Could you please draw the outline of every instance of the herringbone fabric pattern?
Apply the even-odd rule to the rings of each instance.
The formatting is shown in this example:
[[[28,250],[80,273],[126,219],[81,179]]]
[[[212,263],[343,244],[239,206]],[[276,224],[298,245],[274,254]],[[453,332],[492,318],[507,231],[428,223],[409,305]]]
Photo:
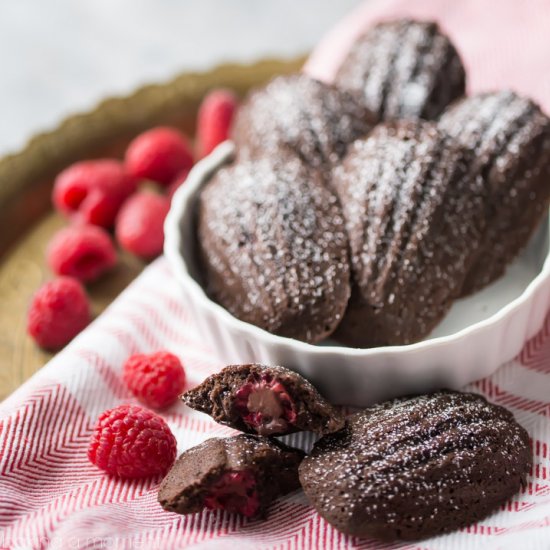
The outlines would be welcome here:
[[[104,409],[133,400],[120,381],[121,364],[131,353],[168,349],[182,357],[192,386],[222,366],[202,342],[179,298],[179,290],[163,258],[149,267],[90,328],[0,406],[0,548],[26,549],[67,548],[89,549],[118,548],[166,549],[187,548],[216,549],[381,549],[400,548],[424,550],[550,549],[550,319],[515,361],[503,366],[495,375],[466,388],[485,394],[490,400],[511,409],[533,438],[534,466],[527,488],[485,521],[454,534],[412,545],[389,545],[346,537],[334,530],[313,511],[301,493],[292,494],[274,505],[266,522],[250,521],[213,511],[186,517],[164,512],[156,502],[158,480],[122,481],[106,476],[86,461],[86,445],[96,418]],[[321,46],[308,69],[330,80],[335,61],[349,36],[375,19],[404,14],[439,18],[457,41],[470,72],[470,90],[511,86],[538,99],[548,110],[550,103],[550,0],[372,0],[351,16]],[[164,414],[179,443],[180,452],[208,438],[233,432],[178,404]],[[296,435],[295,442],[307,445],[306,436]],[[320,56],[328,62],[320,68]]]
[[[292,494],[274,506],[267,522],[250,521],[217,512],[184,517],[164,512],[156,502],[157,479],[142,481],[124,481],[108,477],[87,462],[86,447],[96,418],[103,409],[133,400],[119,380],[121,365],[129,354],[167,348],[182,357],[192,386],[221,366],[210,350],[203,347],[190,319],[178,299],[178,288],[163,258],[152,265],[87,331],[0,406],[0,548],[167,548],[249,549],[340,548],[394,548],[376,542],[345,537],[330,527],[308,505],[302,493]],[[490,518],[461,532],[406,548],[512,548],[520,540],[524,548],[548,548],[544,541],[550,540],[550,318],[542,332],[526,346],[519,359],[501,368],[496,375],[469,388],[511,409],[532,435],[535,464],[528,488]],[[212,436],[228,435],[233,432],[178,404],[163,414],[178,439],[180,452]],[[305,436],[297,436],[297,443],[306,444]]]

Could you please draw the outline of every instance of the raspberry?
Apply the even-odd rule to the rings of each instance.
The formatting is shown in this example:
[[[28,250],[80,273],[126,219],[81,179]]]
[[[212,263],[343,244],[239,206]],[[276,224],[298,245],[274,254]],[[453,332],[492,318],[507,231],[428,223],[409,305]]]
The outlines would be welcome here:
[[[283,384],[270,374],[259,375],[251,374],[245,384],[239,388],[235,394],[234,408],[246,424],[254,428],[259,435],[269,435],[286,432],[289,424],[293,424],[296,419],[296,407]]]
[[[110,474],[125,478],[142,478],[166,473],[175,460],[177,449],[176,440],[163,418],[148,410],[141,407],[125,404],[101,413],[91,438],[88,450],[88,458],[93,464]]]
[[[173,403],[183,391],[186,380],[185,372],[179,358],[168,352],[160,351],[149,355],[139,354],[131,356],[126,362],[123,368],[123,380],[131,392],[146,405],[153,408],[163,408]]]
[[[157,127],[141,134],[129,144],[125,157],[125,164],[129,173],[136,178],[152,180],[165,185],[170,184],[176,175],[184,169],[190,169],[194,162],[191,146],[186,136],[174,128],[162,127]]]
[[[253,517],[258,512],[260,505],[258,492],[256,488],[256,481],[254,475],[248,470],[224,472],[217,481],[212,484],[208,492],[204,497],[204,503],[205,507],[211,510],[221,509],[233,513],[239,513],[248,517]]]
[[[93,281],[114,266],[117,260],[116,252],[110,236],[105,230],[99,227],[90,225],[76,225],[63,228],[55,234],[47,248],[47,261],[52,271],[58,275],[65,275],[74,277],[83,282]]]
[[[188,175],[189,175],[190,169],[185,169],[178,173],[178,174],[173,180],[167,188],[166,193],[170,201],[171,201],[174,195],[178,188],[184,184],[187,179]]]
[[[119,161],[108,159],[78,162],[61,172],[56,178],[53,191],[53,203],[57,209],[72,219],[77,221],[109,228],[113,225],[117,213],[124,200],[136,190],[136,181],[125,172],[123,165]]]
[[[170,207],[170,200],[165,196],[158,195],[149,191],[143,191],[135,194],[125,202],[117,218],[115,231],[117,240],[122,247],[132,253],[144,259],[152,259],[162,252],[164,240],[164,221]]]
[[[77,280],[67,277],[60,277],[43,285],[34,295],[28,312],[27,327],[28,333],[41,347],[52,350],[60,349],[83,329],[87,326],[90,320],[90,308],[87,296],[83,287]]]
[[[197,123],[197,137],[198,157],[201,158],[207,155],[219,144],[228,139],[233,118],[238,104],[236,96],[229,90],[223,89],[218,89],[210,92],[204,99],[199,109]]]

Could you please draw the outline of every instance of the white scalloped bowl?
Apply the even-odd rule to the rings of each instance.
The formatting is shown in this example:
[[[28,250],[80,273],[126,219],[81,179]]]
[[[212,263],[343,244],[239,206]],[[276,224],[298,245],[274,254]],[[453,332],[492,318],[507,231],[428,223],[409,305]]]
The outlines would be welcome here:
[[[485,377],[518,354],[526,341],[537,333],[543,325],[550,300],[550,267],[548,221],[544,223],[531,240],[528,246],[500,280],[474,295],[456,302],[446,317],[428,338],[412,345],[359,349],[343,347],[330,342],[314,345],[275,335],[238,319],[208,297],[199,282],[196,260],[196,204],[201,187],[219,167],[231,160],[235,149],[230,142],[225,142],[193,168],[186,183],[176,192],[165,225],[165,254],[179,283],[187,306],[204,340],[225,364],[257,362],[291,368],[305,376],[335,403],[363,406],[382,399],[444,387],[458,389],[470,382]]]

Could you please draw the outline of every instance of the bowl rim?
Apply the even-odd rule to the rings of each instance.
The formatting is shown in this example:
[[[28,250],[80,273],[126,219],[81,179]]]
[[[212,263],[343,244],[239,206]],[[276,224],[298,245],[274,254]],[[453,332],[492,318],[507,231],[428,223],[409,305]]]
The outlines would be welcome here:
[[[433,348],[439,348],[467,338],[475,333],[484,331],[501,322],[523,306],[550,278],[550,250],[547,255],[540,272],[535,276],[520,295],[489,317],[446,336],[440,336],[410,344],[367,348],[356,348],[343,346],[311,344],[287,337],[276,335],[256,326],[236,318],[222,306],[210,299],[199,282],[192,277],[180,251],[183,245],[180,229],[180,221],[187,209],[191,208],[190,202],[195,194],[218,169],[234,158],[236,147],[231,141],[225,141],[193,167],[185,182],[175,193],[164,226],[165,236],[164,253],[179,280],[193,293],[195,300],[233,331],[245,332],[250,336],[269,345],[277,345],[314,355],[339,354],[366,358],[383,355],[392,356],[421,352]]]

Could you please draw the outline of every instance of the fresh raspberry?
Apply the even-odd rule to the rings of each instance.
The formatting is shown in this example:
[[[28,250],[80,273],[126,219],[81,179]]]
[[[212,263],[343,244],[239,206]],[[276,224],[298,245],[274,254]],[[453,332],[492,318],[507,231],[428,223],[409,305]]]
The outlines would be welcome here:
[[[125,478],[142,478],[166,473],[175,460],[177,449],[176,440],[163,418],[145,408],[125,404],[103,412],[100,416],[91,438],[88,450],[88,458],[93,464],[110,474]]]
[[[96,279],[115,265],[117,260],[116,251],[110,236],[105,230],[99,227],[90,225],[74,225],[62,229],[56,233],[50,242],[47,249],[47,261],[52,271],[58,275],[67,275],[78,279],[83,282],[88,282]]]
[[[207,155],[219,144],[228,139],[232,122],[238,103],[236,96],[230,90],[224,89],[218,89],[210,92],[204,99],[199,109],[197,123],[197,137],[198,159]]]
[[[253,473],[247,470],[229,471],[222,474],[211,486],[208,492],[204,497],[204,503],[205,507],[212,510],[221,509],[233,513],[239,513],[248,517],[253,517],[258,512],[260,505],[258,492],[256,486],[256,481]]]
[[[149,191],[143,191],[135,194],[126,201],[117,217],[115,234],[120,245],[128,251],[144,259],[151,259],[159,255],[162,251],[164,240],[164,220],[170,208],[170,201],[166,196],[162,196]]]
[[[53,192],[53,203],[57,209],[72,219],[81,222],[109,228],[113,225],[117,213],[124,200],[136,190],[136,181],[126,173],[122,164],[115,160],[103,159],[75,163],[60,173],[55,181]]]
[[[178,173],[178,174],[170,184],[167,189],[166,194],[171,202],[175,193],[186,181],[190,171],[190,169],[185,169]]]
[[[60,349],[82,330],[87,326],[90,320],[90,308],[87,296],[83,287],[77,280],[67,277],[61,277],[44,284],[34,295],[28,312],[27,327],[28,333],[41,347],[52,350]]]
[[[176,129],[167,127],[157,127],[139,135],[129,144],[125,157],[125,164],[129,173],[136,178],[152,180],[165,185],[170,184],[176,175],[184,169],[190,169],[193,164],[193,155],[190,143],[186,136]]]
[[[139,354],[131,356],[126,362],[123,368],[123,380],[131,392],[146,405],[153,408],[164,408],[175,402],[185,387],[186,377],[183,367],[178,357],[168,352],[160,351],[149,355]]]
[[[292,425],[296,419],[296,407],[283,384],[270,374],[252,374],[238,390],[235,395],[234,407],[245,423],[252,427],[260,435],[269,435],[286,432],[289,424]]]

